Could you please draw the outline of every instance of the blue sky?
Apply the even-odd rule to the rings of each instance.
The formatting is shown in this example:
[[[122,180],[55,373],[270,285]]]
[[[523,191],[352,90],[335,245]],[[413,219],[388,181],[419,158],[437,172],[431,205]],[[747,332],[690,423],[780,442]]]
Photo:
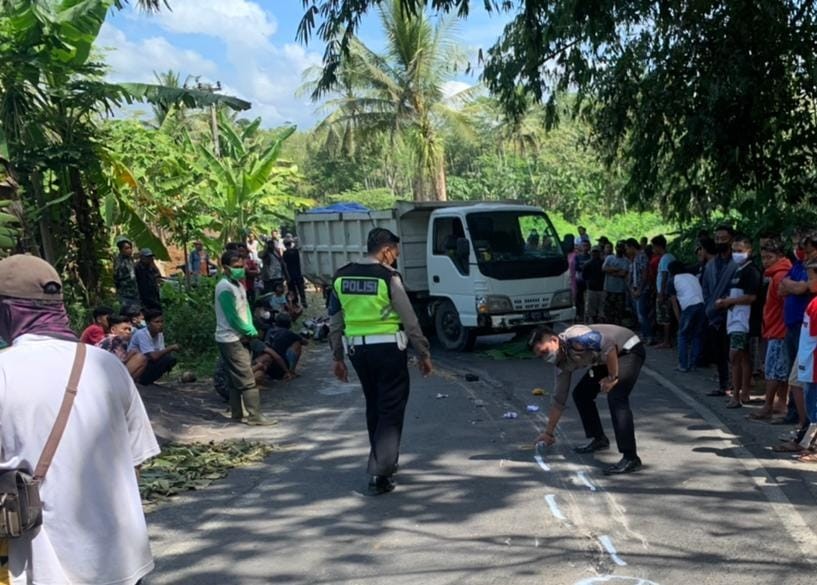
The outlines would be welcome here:
[[[302,84],[304,71],[320,64],[323,45],[314,38],[306,48],[295,40],[295,34],[303,11],[302,0],[170,0],[172,10],[153,15],[144,14],[132,7],[111,14],[104,26],[97,43],[110,67],[109,77],[115,81],[154,82],[153,72],[172,69],[186,75],[200,75],[203,80],[221,82],[225,92],[253,102],[249,117],[262,116],[265,126],[272,127],[292,121],[304,130],[312,126],[322,115],[306,96],[297,96],[297,89]],[[468,19],[457,24],[457,38],[470,55],[475,56],[479,48],[488,49],[501,32],[509,17],[505,15],[490,15],[481,8],[482,2],[476,1]],[[384,42],[377,13],[368,13],[358,34],[364,42],[375,50],[382,49]],[[462,75],[450,83],[451,94],[477,82],[477,75]]]

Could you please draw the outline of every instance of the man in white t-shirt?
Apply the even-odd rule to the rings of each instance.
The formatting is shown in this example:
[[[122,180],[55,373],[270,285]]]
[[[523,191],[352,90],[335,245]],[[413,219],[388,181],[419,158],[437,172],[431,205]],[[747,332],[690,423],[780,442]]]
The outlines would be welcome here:
[[[70,584],[133,585],[154,568],[138,487],[136,468],[160,451],[143,405],[127,369],[114,355],[93,346],[88,348],[75,399],[63,435],[40,489],[43,506],[43,523],[36,531],[9,542],[10,568],[14,585],[39,583],[53,585]],[[13,345],[0,353],[0,469],[32,467],[38,460],[62,402],[78,342],[70,328],[62,300],[62,286],[58,274],[48,263],[36,257],[19,255],[0,260],[0,337]]]
[[[173,353],[180,351],[180,347],[177,343],[166,347],[163,333],[164,327],[164,317],[162,311],[158,309],[145,309],[144,314],[146,327],[138,330],[134,333],[128,347],[128,351],[137,351],[147,359],[147,365],[137,382],[143,385],[152,385],[166,373],[173,369],[177,363],[177,359]]]
[[[697,277],[689,272],[681,261],[673,261],[668,264],[668,273],[670,277],[667,293],[672,305],[674,313],[679,324],[678,336],[678,356],[679,364],[676,370],[682,372],[687,372],[695,368],[701,357],[703,342],[703,333],[706,321],[705,307],[701,284]]]

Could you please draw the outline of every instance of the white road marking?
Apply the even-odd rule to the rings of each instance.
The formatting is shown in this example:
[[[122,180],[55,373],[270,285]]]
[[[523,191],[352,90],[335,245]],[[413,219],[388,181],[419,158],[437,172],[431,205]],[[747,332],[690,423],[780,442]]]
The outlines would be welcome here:
[[[596,491],[597,489],[595,485],[588,479],[584,471],[580,471],[576,473],[576,476],[580,481],[583,484],[592,491]]]
[[[556,495],[549,494],[544,496],[545,500],[549,507],[551,513],[557,520],[566,521],[566,518],[560,510],[556,501]]]
[[[599,541],[610,556],[614,563],[620,566],[626,566],[626,562],[621,559],[618,554],[609,536],[603,535],[599,537]]]
[[[713,428],[710,432],[719,433],[723,442],[728,442],[729,448],[736,453],[736,458],[746,470],[755,484],[763,493],[790,536],[798,545],[806,560],[813,563],[814,552],[817,548],[817,537],[774,479],[759,460],[746,448],[740,444],[736,445],[730,440],[735,437],[720,430],[724,423],[708,407],[700,403],[663,376],[650,368],[642,367],[644,372],[668,389],[691,408]]]

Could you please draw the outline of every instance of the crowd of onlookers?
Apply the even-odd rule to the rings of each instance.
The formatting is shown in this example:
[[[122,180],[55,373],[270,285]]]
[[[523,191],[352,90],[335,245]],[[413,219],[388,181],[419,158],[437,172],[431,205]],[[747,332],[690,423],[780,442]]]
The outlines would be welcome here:
[[[251,353],[253,373],[258,384],[266,377],[288,380],[295,376],[295,369],[306,338],[293,332],[292,328],[308,305],[302,272],[297,238],[288,233],[283,239],[276,230],[269,237],[259,241],[251,234],[244,242],[227,243],[223,253],[241,260],[240,284],[246,296],[249,312],[248,319],[256,334],[241,340]],[[103,305],[93,310],[93,320],[81,334],[81,341],[104,349],[118,356],[136,382],[145,385],[153,384],[175,367],[178,361],[176,355],[180,348],[177,344],[166,345],[164,337],[164,318],[160,290],[166,278],[162,276],[152,251],[146,247],[136,254],[131,239],[121,236],[116,243],[118,251],[114,264],[114,276],[119,312]],[[231,274],[226,265],[222,275],[201,242],[197,241],[182,268],[185,280],[192,286],[200,286],[204,278],[229,278]],[[216,389],[227,398],[223,359],[216,364]],[[213,303],[218,306],[218,289]]]
[[[717,386],[707,394],[727,398],[726,408],[736,408],[755,403],[762,405],[748,416],[754,420],[796,425],[792,439],[774,447],[775,451],[799,453],[802,461],[817,462],[813,449],[817,419],[817,300],[812,301],[817,293],[817,231],[794,230],[791,234],[763,233],[755,237],[738,233],[729,225],[720,225],[711,233],[701,230],[695,242],[696,261],[686,264],[667,250],[667,240],[663,235],[639,240],[632,238],[614,243],[601,236],[594,244],[583,227],[577,237],[568,234],[564,239],[578,319],[586,323],[606,322],[634,327],[645,342],[661,350],[676,347],[679,373],[713,365],[717,373]],[[752,398],[755,380],[763,381],[763,397]]]

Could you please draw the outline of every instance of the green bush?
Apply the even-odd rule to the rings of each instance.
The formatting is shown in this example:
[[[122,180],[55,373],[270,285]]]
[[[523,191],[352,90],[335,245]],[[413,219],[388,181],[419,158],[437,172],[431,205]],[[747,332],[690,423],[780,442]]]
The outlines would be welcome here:
[[[197,286],[187,289],[183,284],[176,282],[166,283],[161,290],[163,310],[165,319],[165,337],[168,344],[179,344],[182,349],[182,356],[194,359],[214,355],[216,348],[214,337],[216,322],[214,307],[214,292],[217,278],[202,278]]]

